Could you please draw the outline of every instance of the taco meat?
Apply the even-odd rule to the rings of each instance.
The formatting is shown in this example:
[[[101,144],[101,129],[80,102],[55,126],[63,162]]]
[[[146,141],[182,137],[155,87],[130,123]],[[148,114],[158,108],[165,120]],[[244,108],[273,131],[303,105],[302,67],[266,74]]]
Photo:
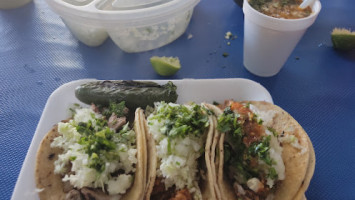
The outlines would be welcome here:
[[[222,140],[216,150],[220,155],[219,161],[215,165],[219,164],[217,173],[218,187],[223,199],[256,199],[261,200],[268,199],[291,199],[297,192],[301,186],[307,169],[313,167],[307,167],[309,159],[309,153],[308,148],[309,144],[307,135],[299,124],[287,113],[277,106],[264,102],[237,102],[228,100],[221,104],[217,107],[212,105],[207,106],[215,113],[217,120],[217,127],[216,131]]]
[[[127,109],[123,103],[111,103],[109,107],[102,107],[94,105],[89,108],[76,107],[72,108],[73,116],[70,120],[59,122],[47,135],[42,141],[41,145],[37,153],[36,168],[36,185],[40,190],[39,195],[41,199],[76,200],[102,200],[121,199],[126,197],[129,199],[141,199],[143,196],[144,184],[143,169],[144,165],[139,160],[146,159],[144,139],[142,129],[139,124],[133,121],[134,127],[130,126],[130,122],[126,122]],[[140,118],[141,112],[137,109],[136,114],[136,118]]]
[[[192,198],[191,194],[187,188],[182,189],[180,190],[176,190],[175,186],[173,186],[167,189],[166,191],[165,186],[165,185],[162,178],[161,177],[157,177],[154,184],[153,190],[151,194],[150,199],[159,200],[192,200]]]
[[[203,166],[211,163],[206,163],[205,159],[206,138],[213,138],[208,134],[213,134],[213,129],[210,128],[211,118],[208,114],[207,109],[202,106],[193,103],[189,105],[183,105],[161,102],[155,103],[155,110],[147,118],[147,132],[154,142],[147,142],[151,147],[147,149],[152,149],[150,157],[157,157],[156,165],[152,165],[153,169],[150,170],[150,174],[154,174],[153,177],[155,181],[149,184],[154,184],[151,191],[147,191],[147,199],[169,199],[174,200],[183,199],[187,200],[191,199],[202,199],[207,189],[201,187],[201,182],[208,182],[204,178],[200,176],[200,170],[207,167]],[[204,162],[199,162],[201,160]]]

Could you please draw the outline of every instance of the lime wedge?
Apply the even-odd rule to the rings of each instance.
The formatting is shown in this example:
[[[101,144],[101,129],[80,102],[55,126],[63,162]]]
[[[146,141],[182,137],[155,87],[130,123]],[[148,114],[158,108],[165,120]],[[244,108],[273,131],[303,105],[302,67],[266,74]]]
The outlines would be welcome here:
[[[355,32],[350,32],[352,31],[342,28],[343,29],[338,28],[334,28],[331,34],[331,37],[334,49],[345,50],[350,50],[355,48]]]
[[[154,56],[150,58],[150,61],[154,69],[159,75],[164,76],[170,76],[175,74],[181,68],[180,61],[178,57],[162,57]]]

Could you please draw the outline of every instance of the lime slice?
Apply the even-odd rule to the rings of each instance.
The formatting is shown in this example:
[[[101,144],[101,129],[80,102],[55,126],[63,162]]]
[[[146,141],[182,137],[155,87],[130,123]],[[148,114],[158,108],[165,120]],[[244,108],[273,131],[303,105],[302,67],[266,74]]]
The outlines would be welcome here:
[[[352,31],[342,28],[343,29],[338,28],[334,28],[331,34],[331,37],[334,49],[345,50],[350,50],[355,48],[355,32],[350,32]]]
[[[170,76],[175,74],[181,68],[180,61],[178,57],[162,57],[154,56],[150,58],[150,61],[154,69],[159,75],[164,76]]]

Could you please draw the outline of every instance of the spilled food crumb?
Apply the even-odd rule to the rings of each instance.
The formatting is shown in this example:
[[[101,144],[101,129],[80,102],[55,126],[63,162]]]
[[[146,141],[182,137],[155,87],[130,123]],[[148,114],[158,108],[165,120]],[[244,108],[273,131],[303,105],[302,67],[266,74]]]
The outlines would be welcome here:
[[[229,30],[227,33],[226,31],[225,38],[226,40],[227,38],[227,40],[231,38],[232,34]]]
[[[225,34],[224,38],[227,40],[227,43],[226,43],[229,47],[231,44],[231,40],[233,40],[237,38],[237,35],[234,35],[231,31],[227,31]],[[229,54],[225,52],[224,54],[223,52],[223,57],[228,57],[229,55]]]
[[[233,33],[229,31],[225,33],[225,37],[224,38],[228,40],[233,40],[237,38],[237,35],[231,34]]]

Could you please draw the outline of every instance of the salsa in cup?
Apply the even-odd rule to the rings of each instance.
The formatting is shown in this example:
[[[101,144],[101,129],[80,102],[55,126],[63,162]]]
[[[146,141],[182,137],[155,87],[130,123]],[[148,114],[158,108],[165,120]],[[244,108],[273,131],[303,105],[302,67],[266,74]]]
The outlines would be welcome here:
[[[249,0],[249,4],[255,9],[262,13],[272,17],[278,18],[291,19],[295,19],[307,17],[312,13],[312,9],[308,6],[307,8],[303,9],[298,6],[302,3],[302,0]]]

